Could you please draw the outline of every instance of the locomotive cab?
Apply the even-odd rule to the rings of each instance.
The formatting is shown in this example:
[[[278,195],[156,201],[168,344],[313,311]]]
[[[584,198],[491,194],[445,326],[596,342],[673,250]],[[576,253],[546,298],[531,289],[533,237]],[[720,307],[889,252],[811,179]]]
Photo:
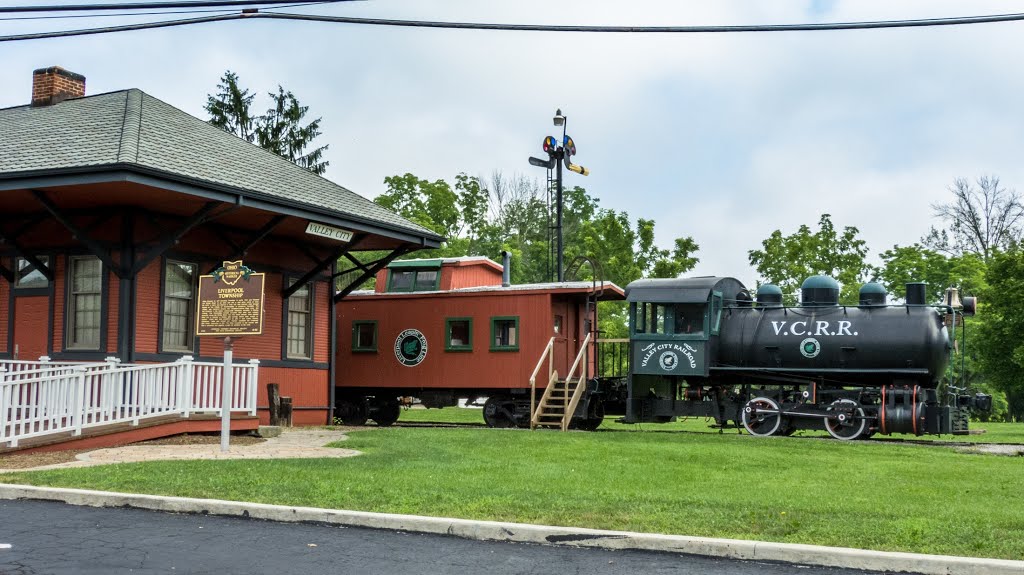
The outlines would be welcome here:
[[[626,294],[630,309],[630,369],[626,422],[644,420],[671,421],[676,416],[675,403],[680,394],[701,392],[701,382],[707,378],[717,357],[717,345],[725,302],[744,298],[738,294],[747,294],[741,283],[732,278],[699,277],[688,278],[639,280],[627,285]]]

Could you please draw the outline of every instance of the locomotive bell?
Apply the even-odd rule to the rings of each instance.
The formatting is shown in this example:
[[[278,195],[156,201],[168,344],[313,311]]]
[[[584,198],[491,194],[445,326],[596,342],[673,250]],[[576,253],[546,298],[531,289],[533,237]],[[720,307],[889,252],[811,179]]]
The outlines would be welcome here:
[[[945,293],[945,304],[950,307],[955,308],[961,308],[962,304],[958,294],[958,289],[955,287],[948,287]]]

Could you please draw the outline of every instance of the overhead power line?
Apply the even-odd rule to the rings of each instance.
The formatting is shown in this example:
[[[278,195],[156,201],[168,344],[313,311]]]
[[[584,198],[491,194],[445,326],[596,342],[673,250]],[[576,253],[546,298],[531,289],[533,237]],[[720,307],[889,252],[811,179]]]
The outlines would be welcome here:
[[[856,22],[715,26],[602,26],[513,24],[426,21],[382,19],[269,12],[260,12],[253,9],[237,13],[197,18],[152,22],[108,27],[0,36],[0,42],[76,36],[180,26],[240,19],[277,19],[345,24],[452,29],[549,32],[634,33],[715,33],[760,32],[826,31],[945,26],[1008,22],[1024,20],[1024,13],[948,18]]]
[[[14,6],[0,7],[0,13],[53,12],[152,9],[197,8],[223,7],[228,6],[235,8],[251,6],[295,4],[295,0],[180,0],[176,1],[169,1],[134,3],[119,2],[115,3],[97,4]],[[354,0],[325,0],[330,2],[356,1]]]
[[[98,14],[89,13],[48,15],[40,15],[36,14],[21,16],[0,17],[0,21],[50,20],[69,19],[125,17],[152,15],[168,15],[208,13],[217,14],[230,14],[238,12],[236,7],[229,8],[169,10],[130,12],[106,12]],[[343,1],[357,1],[355,0],[313,0],[297,2],[293,0],[293,3],[272,7],[275,9],[312,6]]]

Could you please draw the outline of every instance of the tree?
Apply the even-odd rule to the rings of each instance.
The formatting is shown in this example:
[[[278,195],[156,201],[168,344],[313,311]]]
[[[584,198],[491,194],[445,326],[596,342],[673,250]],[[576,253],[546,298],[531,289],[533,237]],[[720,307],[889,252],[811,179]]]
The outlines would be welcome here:
[[[951,255],[961,255],[965,253],[976,253],[987,263],[996,250],[1006,248],[1013,243],[1020,241],[1024,223],[1024,204],[1019,193],[1001,186],[998,176],[983,176],[977,179],[977,187],[972,186],[965,178],[957,178],[950,190],[954,196],[953,202],[932,205],[935,216],[943,220],[949,227],[949,231],[932,228],[922,242],[928,248]]]
[[[263,115],[253,115],[251,108],[255,95],[240,87],[238,75],[227,70],[219,82],[217,95],[208,95],[205,109],[210,115],[210,123],[249,142],[254,143],[319,175],[325,172],[329,162],[323,160],[323,154],[328,149],[327,145],[314,148],[310,152],[305,151],[320,134],[320,117],[302,125],[308,111],[308,106],[301,106],[293,93],[279,86],[276,93],[267,93],[271,100],[271,107]]]
[[[884,263],[876,272],[876,279],[882,283],[893,297],[902,299],[905,295],[905,284],[922,281],[928,284],[928,301],[933,302],[941,301],[948,286],[957,287],[962,295],[978,295],[985,287],[985,263],[978,254],[968,253],[957,256],[948,256],[915,243],[911,246],[895,246],[879,255]]]
[[[1019,244],[1011,244],[1005,252],[995,252],[990,259],[986,275],[988,287],[982,294],[983,307],[979,314],[983,319],[978,330],[978,344],[974,347],[988,380],[997,388],[1005,392],[1009,404],[1008,409],[1011,416],[1018,421],[1024,420],[1024,339],[1020,338],[1024,330],[1024,251]]]
[[[762,242],[762,249],[748,251],[749,260],[766,282],[778,285],[788,297],[796,292],[806,278],[815,275],[827,275],[837,280],[842,286],[840,301],[856,304],[860,284],[871,270],[865,259],[868,252],[865,242],[857,237],[859,230],[855,227],[845,227],[840,235],[836,231],[829,214],[824,214],[819,218],[819,230],[812,233],[808,226],[803,225],[793,234],[784,237],[778,229]]]

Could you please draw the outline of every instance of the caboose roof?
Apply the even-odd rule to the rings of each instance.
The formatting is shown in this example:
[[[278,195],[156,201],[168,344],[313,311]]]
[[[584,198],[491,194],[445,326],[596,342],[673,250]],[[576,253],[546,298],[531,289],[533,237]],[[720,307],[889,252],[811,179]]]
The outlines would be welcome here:
[[[388,298],[410,298],[428,296],[463,295],[498,293],[533,292],[588,293],[595,290],[595,282],[583,281],[574,282],[552,282],[503,286],[499,285],[462,288],[447,290],[407,292],[377,292],[369,290],[354,291],[346,299],[353,299],[361,297]],[[615,301],[624,299],[625,295],[623,289],[611,282],[597,282],[596,288],[599,292],[603,286],[603,293],[597,298],[601,301]]]

